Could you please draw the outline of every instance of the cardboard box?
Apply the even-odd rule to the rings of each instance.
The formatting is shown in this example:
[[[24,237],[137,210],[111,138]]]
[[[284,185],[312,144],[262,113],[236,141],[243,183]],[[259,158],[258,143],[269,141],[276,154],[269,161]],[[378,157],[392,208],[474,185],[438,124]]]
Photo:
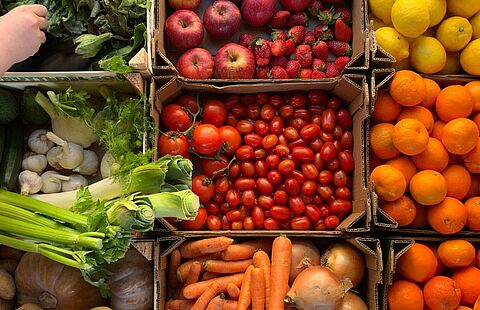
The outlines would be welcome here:
[[[299,236],[304,237],[319,245],[332,244],[336,242],[345,241],[349,243],[359,250],[365,255],[366,271],[362,282],[357,289],[360,290],[360,294],[362,298],[367,304],[370,310],[375,310],[379,309],[379,290],[380,286],[383,282],[383,266],[382,253],[379,240],[372,238],[364,238],[358,237],[354,238],[346,236],[316,236],[312,237],[309,233],[305,233]],[[157,276],[157,284],[160,289],[156,306],[158,310],[165,310],[165,303],[170,296],[170,293],[167,286],[168,262],[170,253],[177,248],[184,242],[193,238],[202,239],[191,235],[187,235],[182,237],[173,237],[159,238],[157,242],[160,249],[160,254],[156,276]],[[258,233],[252,232],[240,238],[236,237],[236,242],[247,241],[251,239],[259,238]],[[216,236],[224,236],[224,232],[217,232]],[[274,238],[272,237],[272,243]]]
[[[169,103],[183,93],[218,94],[243,94],[265,92],[273,92],[280,93],[293,91],[300,92],[315,89],[330,91],[349,104],[349,109],[353,117],[353,132],[354,141],[353,154],[356,165],[353,176],[353,211],[340,225],[337,231],[309,231],[310,234],[329,234],[336,235],[345,232],[364,232],[369,231],[371,218],[370,209],[370,200],[365,168],[366,158],[366,151],[364,147],[367,111],[369,103],[368,87],[365,76],[359,75],[344,75],[340,80],[314,83],[273,83],[237,84],[217,86],[207,84],[187,83],[177,78],[159,77],[154,79],[150,91],[151,97],[152,117],[155,121],[157,128],[159,128],[159,116],[162,104]],[[183,235],[184,232],[179,231],[167,222],[161,219],[163,226],[162,231],[171,231],[177,235]],[[290,235],[305,232],[281,231]],[[235,231],[235,234],[243,235],[249,231]],[[272,231],[271,234],[278,234],[280,231]],[[261,230],[256,233],[264,233],[267,231]],[[229,231],[223,231],[223,233],[234,233]],[[202,231],[202,234],[210,232]],[[158,134],[155,142],[157,144]]]
[[[368,34],[367,19],[367,0],[351,0],[351,5],[353,38],[352,45],[353,54],[351,55],[352,60],[346,67],[345,72],[352,70],[365,70],[369,69],[370,55],[369,51],[370,37]],[[158,14],[154,42],[156,49],[154,53],[154,64],[153,71],[155,75],[168,74],[178,75],[176,68],[176,64],[181,52],[170,47],[164,32],[165,20],[172,13],[165,0],[156,0],[158,6],[157,10]],[[245,27],[242,22],[241,29],[237,32],[233,38],[222,41],[211,40],[206,32],[204,41],[201,46],[209,50],[214,55],[217,50],[227,42],[233,42],[238,43],[238,38],[242,32],[247,31],[251,33],[256,32],[256,34],[264,37],[268,36],[262,30],[267,28],[254,29]],[[206,80],[195,80],[185,79],[180,77],[180,79],[190,82],[195,81],[203,83],[207,82],[214,83],[228,83],[234,81],[237,83],[254,83],[270,81],[261,79],[249,80],[224,80],[220,79]],[[204,11],[214,0],[203,1],[200,6],[196,11],[201,18]],[[282,82],[294,83],[299,82],[299,79],[289,79]],[[313,83],[319,80],[300,80],[304,83]],[[337,80],[341,77],[320,80],[331,81]]]

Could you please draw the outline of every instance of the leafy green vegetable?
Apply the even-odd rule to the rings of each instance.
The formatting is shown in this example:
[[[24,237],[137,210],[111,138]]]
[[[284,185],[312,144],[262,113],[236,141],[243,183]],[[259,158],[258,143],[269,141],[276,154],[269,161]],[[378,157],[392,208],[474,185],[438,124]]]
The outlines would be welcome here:
[[[77,44],[75,52],[79,55],[85,58],[90,58],[94,57],[99,53],[102,48],[102,44],[108,41],[113,37],[113,33],[105,33],[100,35],[86,34],[81,35],[73,41]]]
[[[99,61],[99,67],[104,70],[109,71],[115,72],[120,74],[124,74],[134,72],[133,68],[127,65],[126,61],[120,56],[117,55],[112,57],[103,59]]]

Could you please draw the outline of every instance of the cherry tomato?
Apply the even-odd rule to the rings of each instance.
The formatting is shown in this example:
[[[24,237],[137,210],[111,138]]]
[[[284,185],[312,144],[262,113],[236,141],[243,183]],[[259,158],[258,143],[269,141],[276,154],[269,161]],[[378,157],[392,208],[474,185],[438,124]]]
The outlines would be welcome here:
[[[229,170],[228,176],[230,180],[234,180],[238,178],[239,177],[241,172],[241,168],[240,164],[236,163],[234,163],[230,165]]]
[[[209,99],[204,103],[203,108],[203,115],[202,122],[206,124],[211,124],[218,127],[222,125],[225,121],[227,113],[226,107],[220,100]]]
[[[244,143],[249,146],[250,146],[255,149],[258,149],[262,147],[262,136],[261,136],[257,134],[248,134],[244,136]]]
[[[238,124],[239,120],[236,116],[230,113],[228,113],[225,121],[225,125],[231,126],[235,128],[236,128],[237,124]]]
[[[294,112],[294,110],[293,106],[289,105],[283,105],[279,110],[279,116],[284,120],[292,117]]]
[[[267,123],[261,120],[257,120],[254,125],[254,132],[259,135],[263,137],[267,135],[268,135],[269,130],[268,125]]]
[[[196,127],[193,132],[192,139],[192,144],[194,151],[200,154],[211,154],[219,150],[222,144],[222,139],[219,133],[218,128],[212,125],[208,124],[201,124]]]
[[[208,229],[212,231],[220,230],[222,228],[222,224],[221,220],[218,216],[212,215],[208,215],[206,222],[207,224]]]
[[[223,143],[224,149],[224,153],[231,155],[235,153],[236,149],[241,146],[241,138],[240,134],[234,127],[230,126],[223,126],[218,128],[219,133]]]
[[[225,214],[234,208],[227,202],[220,204],[220,210],[222,214]]]
[[[253,224],[258,228],[262,227],[264,223],[265,217],[263,210],[259,207],[254,207],[252,210],[251,216],[253,221]]]
[[[280,222],[273,218],[268,218],[264,220],[263,227],[267,230],[279,230],[281,226],[280,227]]]
[[[307,179],[314,180],[317,178],[319,173],[318,170],[314,164],[310,163],[304,163],[301,168],[303,174]]]
[[[244,177],[254,177],[255,173],[255,166],[253,162],[251,161],[245,161],[241,163],[241,172]]]
[[[198,213],[195,219],[196,220],[185,221],[185,220],[181,222],[181,227],[186,230],[198,230],[202,228],[204,226],[207,219],[207,213],[205,209],[203,208],[198,208]]]
[[[204,203],[204,207],[207,213],[211,215],[216,215],[220,213],[220,206],[215,203],[211,201]]]
[[[239,221],[236,221],[231,224],[231,229],[234,230],[242,230],[243,228],[243,223],[240,219]]]
[[[257,160],[255,163],[255,172],[258,177],[267,177],[268,173],[268,168],[265,160]]]
[[[327,228],[324,222],[325,220],[322,218],[321,218],[315,223],[314,228],[315,230],[324,231],[322,230],[327,230]]]
[[[199,199],[201,203],[207,202],[209,200],[214,196],[215,192],[215,188],[213,183],[211,179],[210,179],[205,175],[196,175],[192,180],[192,192],[199,196]]]
[[[267,105],[262,106],[260,114],[261,119],[265,121],[270,121],[274,118],[275,114],[275,110],[274,106],[270,104],[265,104]]]
[[[188,114],[184,109],[184,108],[177,104],[171,104],[163,107],[161,115],[162,121],[164,125],[168,130],[177,131],[184,131],[188,129],[191,125],[191,121]]]
[[[294,141],[298,139],[299,135],[296,129],[292,127],[286,127],[283,133],[285,135],[286,139],[290,141]]]
[[[269,150],[273,149],[276,145],[278,142],[278,136],[273,134],[271,134],[266,136],[265,136],[262,141],[262,145],[264,149]]]
[[[332,213],[330,209],[325,205],[322,205],[320,208],[320,210],[322,217],[326,218],[327,217],[331,215]]]
[[[280,107],[284,105],[285,103],[285,102],[284,98],[280,95],[274,95],[270,96],[268,103],[275,107]]]
[[[290,197],[288,200],[288,204],[290,208],[291,211],[295,214],[302,214],[305,210],[305,204],[303,200],[299,197]]]
[[[351,116],[349,112],[345,109],[342,109],[338,111],[337,110],[336,117],[338,123],[342,128],[343,129],[347,130],[353,127],[353,121]]]
[[[237,207],[240,203],[240,197],[239,193],[235,190],[229,189],[226,194],[225,199],[228,205],[232,207]]]
[[[289,208],[285,206],[274,205],[270,210],[270,211],[272,218],[273,218],[280,221],[288,220],[290,218],[291,214],[291,212]]]
[[[307,196],[311,196],[316,192],[317,186],[316,182],[311,180],[307,180],[302,186],[301,193]]]
[[[220,170],[227,168],[228,164],[229,163],[227,159],[224,155],[220,154],[220,159],[211,159],[203,158],[201,161],[201,167],[204,174],[211,178],[215,176],[219,176],[221,172],[223,174],[224,172]]]
[[[307,95],[309,104],[312,105],[323,105],[327,99],[327,94],[325,91],[321,90],[310,90]]]
[[[258,149],[254,151],[254,159],[260,160],[258,159],[265,159],[267,156],[267,151],[263,149]]]
[[[302,128],[309,124],[310,123],[306,120],[301,118],[296,118],[292,120],[291,126],[295,128],[297,131],[301,131]]]
[[[252,104],[254,104],[256,101],[256,95],[252,94],[248,94],[246,95],[242,95],[241,99],[240,97],[240,102],[244,105],[246,106]]]
[[[246,111],[248,118],[252,119],[253,120],[257,120],[260,116],[260,107],[259,105],[255,103],[248,104]]]
[[[327,132],[323,130],[322,130],[320,134],[320,139],[324,142],[333,142],[334,140],[334,138],[332,134]]]
[[[273,151],[274,153],[275,154],[282,158],[286,158],[290,153],[290,149],[287,146],[283,145],[276,145]]]
[[[320,152],[321,158],[324,161],[329,162],[335,159],[336,155],[336,150],[335,145],[331,142],[327,142],[325,143],[324,143]]]
[[[335,197],[339,199],[341,199],[350,200],[352,197],[350,189],[347,187],[339,187],[335,189]]]
[[[343,150],[343,146],[342,146],[340,141],[339,140],[335,140],[333,143],[335,147],[337,156],[338,156],[339,153]]]
[[[314,158],[312,162],[318,170],[322,170],[324,166],[324,163],[322,159],[321,158],[321,154],[319,153],[315,153]]]
[[[307,230],[311,228],[311,224],[309,220],[306,216],[295,216],[291,221],[291,228],[294,230]]]
[[[236,126],[237,131],[242,135],[244,135],[252,133],[254,128],[253,124],[250,121],[246,120],[239,120]]]
[[[270,95],[266,93],[257,93],[255,97],[256,102],[260,105],[262,106],[268,103],[268,102]]]
[[[228,230],[232,227],[231,226],[228,220],[224,214],[221,219],[222,227],[223,230]]]
[[[330,170],[331,171],[335,171],[339,169],[340,169],[340,164],[338,159],[336,158],[326,164],[326,168]]]
[[[336,125],[336,116],[335,111],[331,109],[326,109],[328,110],[323,111],[322,116],[322,129],[326,131],[333,131]]]
[[[225,98],[224,102],[228,110],[230,111],[235,105],[240,103],[240,96],[238,95],[229,95],[229,96]]]
[[[344,132],[342,128],[339,124],[337,124],[334,129],[332,133],[332,134],[334,138],[334,139],[339,140],[340,140]]]
[[[330,109],[336,110],[335,111],[339,109],[341,105],[341,102],[339,98],[337,97],[330,97],[326,102],[326,106]]]
[[[300,118],[304,120],[309,121],[310,119],[309,111],[307,109],[299,108],[294,110],[293,118]]]
[[[242,193],[241,201],[244,206],[249,207],[253,206],[255,203],[255,192],[252,190],[247,190]]]
[[[342,187],[347,186],[347,181],[348,177],[344,170],[338,170],[333,173],[333,182],[336,187]]]
[[[254,151],[252,147],[247,145],[243,145],[236,150],[235,155],[238,160],[244,161],[252,159],[254,156]]]
[[[243,119],[246,115],[246,109],[244,105],[240,103],[239,103],[235,105],[234,105],[231,110],[232,114],[241,119],[242,117]]]
[[[301,129],[300,134],[301,138],[305,140],[311,140],[315,139],[319,137],[321,131],[320,127],[316,124],[311,124],[307,125]]]
[[[320,114],[314,114],[311,119],[311,123],[314,124],[318,125],[320,127],[322,124],[322,119],[321,114],[323,113],[324,109],[323,109],[318,113]]]
[[[285,180],[286,191],[289,196],[296,197],[299,195],[300,191],[300,186],[296,180],[292,178],[289,178]]]
[[[281,145],[288,146],[288,141],[284,135],[282,134],[281,133],[278,137],[278,145]]]
[[[290,220],[285,220],[281,222],[280,225],[281,225],[280,229],[285,230],[290,230],[292,229],[290,224]]]
[[[160,136],[158,144],[159,155],[162,156],[169,154],[172,155],[180,155],[184,156],[188,154],[189,144],[187,138],[182,134],[176,132],[170,131],[165,134]]]
[[[258,178],[256,182],[256,189],[262,194],[267,195],[273,192],[274,189],[272,184],[271,184],[267,178]]]
[[[305,107],[307,101],[305,96],[302,94],[295,94],[291,96],[290,100],[290,104],[295,108],[301,108]]]
[[[313,196],[307,196],[302,193],[299,196],[305,204],[311,204],[313,201]]]
[[[241,214],[240,210],[231,210],[226,213],[227,218],[230,223],[232,223],[241,219]]]
[[[288,146],[291,150],[292,149],[296,147],[307,147],[309,145],[308,141],[306,141],[300,138],[301,139],[298,139],[289,143]]]
[[[282,134],[283,130],[283,124],[282,119],[278,116],[276,116],[270,121],[269,126],[269,130],[271,134],[279,135]]]
[[[317,189],[318,194],[319,192],[320,197],[326,200],[331,199],[333,196],[333,191],[331,187],[327,186],[318,186]]]
[[[257,202],[259,207],[263,208],[261,209],[269,210],[274,204],[274,200],[271,196],[267,195],[262,195],[259,197]]]
[[[216,204],[221,205],[223,202],[224,204],[225,198],[224,194],[218,193],[216,193],[213,198],[213,200]]]
[[[278,165],[278,171],[282,174],[288,174],[292,171],[293,171],[295,167],[295,163],[293,160],[289,159],[284,159],[286,160],[282,160]],[[267,159],[268,161],[268,156]],[[268,165],[268,162],[267,163]]]
[[[352,209],[352,204],[350,201],[342,199],[336,199],[330,204],[330,208],[333,213],[339,216],[345,215],[345,214],[349,213]]]
[[[318,207],[322,206],[323,204],[323,200],[319,194],[317,193],[318,194],[314,194],[312,198],[313,198],[312,203]],[[318,193],[318,189],[317,187],[317,191]]]
[[[228,179],[225,177],[220,177],[215,183],[215,192],[220,193],[222,194],[227,192],[230,186]]]
[[[347,152],[341,152],[338,154],[338,158],[340,165],[341,169],[347,172],[353,171],[354,167],[354,161],[352,155]]]
[[[235,188],[241,191],[249,190],[253,190],[255,187],[255,180],[251,178],[241,177],[235,181]]]
[[[279,165],[281,161],[281,158],[277,155],[270,155],[266,157],[266,161],[267,167],[271,170],[276,170]]]
[[[314,154],[312,150],[306,147],[294,147],[292,151],[292,154],[293,158],[299,161],[308,162],[313,160],[314,156]]]
[[[325,218],[324,223],[327,229],[333,229],[337,227],[340,223],[339,218],[337,216],[333,215],[329,216],[330,217]]]
[[[196,114],[198,111],[198,100],[196,97],[187,95],[183,95],[179,97],[177,101],[177,104],[184,108],[185,108],[190,111],[191,114]]]
[[[253,222],[253,218],[248,216],[243,219],[243,229],[248,230],[254,230],[255,226]]]
[[[274,194],[274,198],[273,198],[275,203],[279,205],[286,205],[288,201],[288,196],[286,192],[287,191],[280,190],[276,190]]]
[[[309,220],[313,223],[315,223],[321,218],[321,214],[319,209],[313,204],[307,204],[305,210],[305,214]]]
[[[340,140],[341,143],[343,147],[347,149],[352,147],[353,145],[353,136],[351,132],[349,131],[345,131],[342,136]]]
[[[282,175],[276,170],[271,170],[270,172],[269,170],[267,177],[271,184],[275,185],[279,184],[282,180]]]
[[[333,181],[333,176],[332,172],[327,170],[324,170],[319,173],[318,180],[321,185],[328,185],[332,183]]]

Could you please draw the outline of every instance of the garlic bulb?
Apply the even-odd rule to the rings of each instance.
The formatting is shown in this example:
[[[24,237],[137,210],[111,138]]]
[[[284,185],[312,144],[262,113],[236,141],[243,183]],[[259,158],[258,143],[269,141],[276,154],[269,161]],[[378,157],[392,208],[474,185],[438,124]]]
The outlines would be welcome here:
[[[44,129],[37,129],[31,133],[28,139],[28,145],[31,150],[36,153],[41,154],[46,154],[54,145],[54,143],[48,139],[46,135],[48,131]]]
[[[46,157],[49,165],[53,168],[57,170],[61,170],[64,168],[58,164],[58,157],[62,151],[62,148],[59,146],[55,146],[48,151]]]
[[[60,138],[51,132],[47,132],[46,137],[51,141],[61,147],[61,152],[56,155],[59,165],[66,169],[73,169],[77,167],[82,163],[83,159],[83,147],[77,144],[68,142]]]
[[[101,175],[103,179],[110,177],[115,170],[119,168],[119,164],[115,162],[114,158],[111,154],[107,152],[103,157],[101,161],[100,168]]]
[[[41,176],[43,183],[43,185],[41,189],[42,192],[47,194],[52,193],[57,193],[61,191],[62,187],[62,181],[68,181],[69,177],[59,174],[55,171],[45,171]]]
[[[45,155],[32,153],[33,154],[27,153],[25,157],[22,162],[22,167],[24,170],[28,170],[38,173],[36,174],[41,174],[45,169],[48,163]]]
[[[19,175],[18,179],[20,186],[22,195],[29,195],[34,194],[40,191],[42,187],[43,183],[42,178],[35,172],[27,170],[23,170]]]
[[[62,181],[62,191],[65,192],[70,191],[77,190],[83,186],[88,186],[88,182],[86,178],[81,175],[77,174],[73,174],[69,176],[69,180],[67,181]]]
[[[98,158],[95,152],[88,150],[83,150],[83,160],[80,166],[79,166],[72,170],[83,175],[95,175],[97,172],[99,164]]]

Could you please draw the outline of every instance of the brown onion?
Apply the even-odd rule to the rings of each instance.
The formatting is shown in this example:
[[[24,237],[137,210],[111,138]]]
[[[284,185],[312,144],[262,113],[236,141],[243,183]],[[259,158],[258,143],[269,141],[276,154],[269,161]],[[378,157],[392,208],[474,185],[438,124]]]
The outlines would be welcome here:
[[[368,306],[366,304],[357,294],[351,292],[347,292],[345,295],[342,306],[339,310],[368,310]]]
[[[329,267],[342,280],[350,280],[353,286],[356,287],[362,280],[365,270],[365,263],[363,255],[361,252],[348,243],[343,242],[341,243],[337,243],[330,246],[322,257],[322,265]]]
[[[315,244],[309,240],[303,239],[293,239],[292,242],[292,257],[290,269],[289,280],[289,284],[291,285],[300,272],[309,267],[317,265],[320,265],[320,260],[321,256],[319,251]]]

